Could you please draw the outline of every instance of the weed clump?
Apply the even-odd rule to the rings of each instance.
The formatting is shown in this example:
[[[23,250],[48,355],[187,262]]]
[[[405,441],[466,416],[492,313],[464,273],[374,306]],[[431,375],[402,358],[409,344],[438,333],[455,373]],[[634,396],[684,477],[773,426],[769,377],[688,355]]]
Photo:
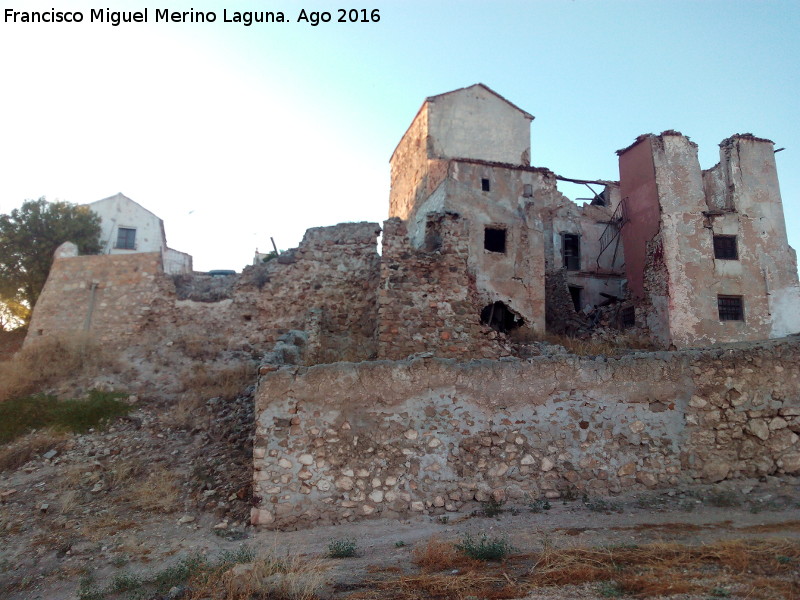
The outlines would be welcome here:
[[[480,511],[483,515],[483,516],[492,518],[498,516],[506,510],[503,507],[504,501],[498,501],[494,498],[490,497],[488,501],[483,503]]]
[[[540,513],[551,509],[551,504],[547,499],[543,498],[538,498],[528,503],[528,507],[531,512],[536,513]]]
[[[600,498],[591,498],[584,495],[583,500],[584,505],[591,511],[607,513],[614,512],[622,512],[622,507],[620,503]]]
[[[327,547],[327,556],[330,558],[344,558],[355,557],[357,554],[357,545],[355,540],[351,538],[344,538],[331,540]]]
[[[504,559],[513,552],[513,548],[505,538],[499,537],[489,538],[486,533],[482,533],[477,539],[467,532],[463,537],[461,543],[457,544],[456,548],[470,558],[485,561],[496,561]]]

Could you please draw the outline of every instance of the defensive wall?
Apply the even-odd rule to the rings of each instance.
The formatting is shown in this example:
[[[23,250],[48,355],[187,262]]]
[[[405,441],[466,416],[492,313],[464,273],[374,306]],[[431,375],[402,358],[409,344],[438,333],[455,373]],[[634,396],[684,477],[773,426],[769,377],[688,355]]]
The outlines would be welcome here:
[[[568,491],[593,495],[677,485],[800,471],[800,338],[794,336],[783,340],[709,349],[631,354],[620,358],[563,356],[458,362],[447,359],[424,357],[404,360],[284,367],[261,377],[256,401],[255,492],[261,503],[252,511],[252,523],[279,529],[379,516],[399,518],[412,513],[437,514],[461,510],[479,500],[521,502],[526,496],[556,498]]]

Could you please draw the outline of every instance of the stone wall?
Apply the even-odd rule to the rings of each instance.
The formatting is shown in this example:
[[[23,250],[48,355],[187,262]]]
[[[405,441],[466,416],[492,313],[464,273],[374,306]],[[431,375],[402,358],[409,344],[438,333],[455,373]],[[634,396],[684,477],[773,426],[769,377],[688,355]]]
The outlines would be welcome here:
[[[376,357],[377,297],[380,258],[375,245],[380,228],[376,223],[349,223],[308,230],[300,246],[265,264],[248,268],[239,276],[215,278],[199,274],[180,276],[176,281],[163,273],[160,253],[117,255],[58,257],[34,312],[28,342],[40,336],[62,335],[86,331],[87,315],[90,315],[88,331],[101,341],[127,348],[139,346],[145,354],[155,348],[166,349],[202,345],[260,354],[271,348],[280,336],[291,330],[314,329],[313,351],[307,358],[313,362],[333,362],[339,360],[363,360]]]
[[[419,352],[428,352],[445,357],[496,357],[510,353],[501,342],[496,332],[480,324],[480,313],[483,306],[478,302],[474,277],[468,271],[469,235],[467,222],[451,214],[429,215],[430,231],[429,238],[421,250],[410,246],[404,221],[395,218],[385,222],[380,287],[378,294],[378,358],[399,359]]]
[[[252,512],[253,523],[275,528],[287,528],[377,516],[397,518],[410,513],[436,514],[468,508],[471,502],[493,499],[521,502],[525,496],[556,498],[566,493],[611,494],[627,490],[800,471],[800,337],[780,341],[695,351],[640,353],[616,359],[564,356],[516,360],[458,362],[436,358],[283,368],[262,378],[258,389],[254,479],[260,503]]]
[[[667,131],[658,136],[645,136],[620,154],[621,192],[626,198],[630,222],[622,229],[628,281],[635,300],[642,300],[653,336],[660,345],[682,347],[780,337],[800,330],[800,317],[796,308],[800,300],[794,251],[788,246],[772,142],[749,135],[738,135],[721,142],[721,162],[709,171],[700,171],[696,145],[676,131]],[[719,296],[739,303],[739,318],[721,319],[718,308]],[[734,240],[735,255],[716,258],[714,246],[715,235]]]
[[[156,300],[171,295],[172,282],[163,272],[160,252],[117,255],[69,256],[57,257],[33,313],[26,345],[41,337],[60,336],[87,332],[101,342],[124,345],[129,343],[147,321]]]

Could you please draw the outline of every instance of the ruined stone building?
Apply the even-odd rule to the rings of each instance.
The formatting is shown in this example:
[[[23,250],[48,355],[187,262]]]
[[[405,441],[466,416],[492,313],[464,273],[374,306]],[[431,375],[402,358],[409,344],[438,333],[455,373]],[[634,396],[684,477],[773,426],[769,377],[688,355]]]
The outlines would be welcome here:
[[[88,205],[102,217],[106,257],[59,258],[34,314],[35,332],[88,328],[115,337],[93,308],[89,321],[81,308],[72,309],[73,319],[61,314],[56,295],[69,287],[75,307],[91,305],[89,289],[134,300],[102,272],[125,274],[125,286],[136,279],[121,256],[161,264],[152,275],[171,310],[194,317],[184,301],[199,297],[220,321],[220,329],[257,347],[273,342],[280,327],[316,331],[324,354],[363,358],[401,358],[421,351],[456,358],[508,356],[508,335],[519,329],[523,341],[545,331],[589,335],[602,312],[604,327],[631,330],[662,348],[704,346],[722,342],[776,338],[800,331],[800,296],[794,251],[788,245],[771,141],[739,134],[722,142],[719,165],[702,172],[695,144],[674,131],[642,136],[620,154],[620,181],[590,181],[603,189],[581,207],[557,191],[558,175],[543,166],[531,166],[530,115],[480,83],[426,99],[391,156],[390,219],[383,224],[382,256],[377,255],[378,224],[349,224],[310,230],[300,246],[272,262],[248,267],[241,276],[226,280],[224,292],[197,295],[203,275],[171,282],[158,275],[190,272],[191,257],[167,247],[162,220],[121,194]],[[134,306],[113,316],[113,323],[127,323],[125,335],[142,326],[135,317],[146,307]],[[282,312],[268,306],[310,283],[300,302],[284,300]],[[330,299],[335,289],[359,299],[348,309]],[[145,311],[153,325],[159,321],[149,301]],[[267,282],[289,280],[277,294]],[[74,278],[88,277],[90,263],[94,279],[78,285]],[[158,252],[158,259],[133,256]]]
[[[521,321],[534,331],[564,327],[569,310],[619,303],[615,321],[618,327],[639,326],[661,347],[686,347],[733,341],[773,338],[800,331],[800,295],[794,251],[788,246],[772,142],[749,135],[736,135],[722,142],[720,164],[701,172],[696,145],[677,132],[642,136],[620,153],[620,182],[594,182],[605,185],[591,203],[580,208],[557,191],[558,176],[546,168],[530,166],[530,123],[533,117],[481,84],[426,99],[391,158],[390,216],[404,220],[412,247],[436,251],[444,216],[464,222],[468,238],[468,263],[483,307],[482,318],[506,319],[490,324],[501,330]]]
[[[695,145],[679,132],[644,135],[619,153],[620,181],[587,181],[599,191],[581,207],[557,191],[558,174],[531,163],[530,115],[481,84],[426,99],[391,157],[390,218],[384,223],[351,223],[309,229],[298,247],[234,275],[169,274],[162,245],[96,256],[76,256],[67,245],[59,249],[31,321],[27,342],[84,331],[108,347],[136,355],[126,368],[149,361],[165,373],[157,393],[179,395],[184,389],[170,370],[177,365],[211,377],[233,360],[260,360],[255,427],[252,523],[279,528],[368,517],[458,511],[476,501],[559,497],[567,493],[603,494],[699,481],[800,473],[800,336],[781,337],[800,331],[800,293],[794,252],[788,245],[771,141],[740,134],[721,142],[720,164],[701,171]],[[535,355],[533,341],[545,330],[587,336],[617,330],[648,339],[667,352],[630,352],[622,356],[580,356],[558,351]],[[105,237],[125,247],[133,220],[120,215]],[[782,339],[729,347],[718,342]]]

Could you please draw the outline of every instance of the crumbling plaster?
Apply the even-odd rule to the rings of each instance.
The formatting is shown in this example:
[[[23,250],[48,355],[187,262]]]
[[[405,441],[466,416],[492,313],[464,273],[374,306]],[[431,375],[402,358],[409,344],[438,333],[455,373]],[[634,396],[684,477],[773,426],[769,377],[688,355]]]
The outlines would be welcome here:
[[[252,510],[252,522],[277,529],[379,516],[396,518],[415,513],[439,514],[468,508],[472,502],[494,499],[521,503],[525,497],[557,498],[566,493],[602,494],[730,478],[800,472],[800,395],[800,339],[734,348],[639,354],[618,359],[565,357],[542,357],[526,361],[454,361],[431,358],[279,369],[263,378],[258,389],[254,484],[261,503]]]
[[[646,318],[654,338],[664,345],[683,347],[739,340],[755,340],[781,336],[800,330],[800,321],[796,310],[787,312],[786,308],[796,297],[799,301],[796,269],[792,268],[794,253],[788,245],[771,142],[748,135],[732,137],[721,144],[721,162],[712,169],[700,171],[696,145],[677,132],[669,131],[657,136],[645,136],[620,154],[621,189],[632,221],[622,230],[626,245],[626,269],[630,288],[649,313]],[[742,297],[744,319],[723,321],[718,315],[717,295]],[[736,235],[737,259],[715,259],[713,235]]]

